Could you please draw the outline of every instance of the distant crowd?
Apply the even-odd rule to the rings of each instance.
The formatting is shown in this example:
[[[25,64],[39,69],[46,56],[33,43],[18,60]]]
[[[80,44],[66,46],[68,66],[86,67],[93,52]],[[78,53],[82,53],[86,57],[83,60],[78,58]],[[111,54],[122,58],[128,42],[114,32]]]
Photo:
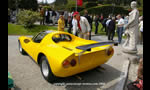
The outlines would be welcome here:
[[[116,32],[118,36],[118,42],[120,45],[122,41],[122,37],[124,34],[125,29],[124,28],[126,24],[127,26],[128,22],[128,18],[129,20],[128,16],[121,16],[121,14],[119,14],[115,16],[113,16],[109,15],[108,18],[104,18],[103,14],[99,15],[97,15],[93,16],[89,15],[87,10],[85,10],[83,17],[82,15],[81,17],[79,12],[70,12],[72,13],[65,11],[59,15],[60,17],[60,19],[58,21],[58,27],[60,31],[64,31],[64,28],[67,27],[68,27],[68,32],[73,34],[82,38],[91,40],[91,33],[93,26],[93,22],[95,26],[95,34],[98,34],[98,30],[105,31],[107,36],[108,36],[108,40],[113,41],[113,39]],[[139,21],[139,43],[143,44],[143,16],[140,16]],[[103,25],[102,26],[101,30],[100,28],[99,30],[99,24]],[[63,28],[61,29],[60,30],[60,25]],[[68,26],[69,24],[69,28]]]
[[[125,29],[124,28],[125,26],[128,22],[128,16],[121,16],[121,14],[119,14],[115,16],[109,15],[108,18],[104,18],[103,14],[99,15],[93,15],[95,16],[89,15],[87,10],[84,11],[84,15],[82,16],[80,16],[80,13],[75,11],[71,12],[65,11],[58,11],[51,9],[47,9],[41,8],[37,11],[39,11],[41,16],[42,17],[44,18],[40,21],[40,25],[47,25],[51,24],[53,25],[58,24],[58,30],[60,31],[64,31],[65,26],[66,27],[69,29],[67,30],[70,34],[71,33],[82,38],[91,40],[91,32],[93,28],[93,23],[95,26],[94,34],[98,34],[98,30],[104,31],[108,37],[108,40],[113,41],[113,39],[116,32],[118,36],[118,42],[120,45],[122,41],[122,37],[124,34]],[[142,15],[139,19],[139,43],[143,44],[143,17]],[[8,22],[16,22],[16,11],[12,11],[14,12],[8,13]],[[100,23],[102,26],[102,28],[100,30],[99,27]]]

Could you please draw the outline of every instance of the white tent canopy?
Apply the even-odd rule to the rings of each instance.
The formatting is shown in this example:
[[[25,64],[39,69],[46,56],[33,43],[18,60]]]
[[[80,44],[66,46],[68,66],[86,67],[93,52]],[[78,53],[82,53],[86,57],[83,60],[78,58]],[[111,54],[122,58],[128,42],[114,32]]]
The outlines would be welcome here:
[[[46,2],[50,4],[56,1],[57,0],[37,0],[38,2],[39,3],[44,2],[42,3],[46,3]]]

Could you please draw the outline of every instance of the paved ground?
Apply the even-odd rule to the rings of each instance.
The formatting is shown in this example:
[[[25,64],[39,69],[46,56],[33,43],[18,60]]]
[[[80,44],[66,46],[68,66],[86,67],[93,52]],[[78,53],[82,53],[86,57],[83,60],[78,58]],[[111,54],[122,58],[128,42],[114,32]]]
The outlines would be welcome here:
[[[26,56],[24,56],[19,53],[17,40],[18,36],[8,36],[8,70],[11,74],[14,80],[17,87],[16,86],[15,90],[56,90],[115,90],[115,89],[122,74],[123,66],[126,61],[127,61],[123,55],[121,51],[121,46],[115,46],[114,48],[115,52],[114,56],[105,64],[101,66],[105,68],[105,70],[99,69],[101,70],[95,69],[85,72],[78,74],[80,76],[84,79],[82,80],[80,80],[75,77],[75,76],[59,79],[56,83],[52,84],[51,84],[44,80],[44,79],[41,74],[39,66],[32,61],[30,57]],[[107,37],[103,36],[92,36],[92,40],[103,41],[107,40]],[[55,84],[63,84],[61,85],[68,84],[77,84],[75,85],[59,86]],[[92,85],[78,85],[80,84],[94,84]],[[116,40],[117,40],[117,38],[113,39]]]

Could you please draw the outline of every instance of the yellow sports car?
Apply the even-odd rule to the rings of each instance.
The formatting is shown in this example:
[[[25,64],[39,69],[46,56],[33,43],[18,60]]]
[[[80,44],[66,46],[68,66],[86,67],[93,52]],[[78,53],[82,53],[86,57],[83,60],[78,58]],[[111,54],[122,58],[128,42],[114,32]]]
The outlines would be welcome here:
[[[89,70],[97,67],[100,65],[105,63],[106,62],[113,56],[114,52],[113,45],[115,44],[112,42],[99,42],[90,40],[86,40],[75,36],[69,33],[60,31],[46,30],[48,31],[42,31],[32,38],[30,37],[22,36],[18,38],[19,46],[19,50],[21,53],[22,54],[27,54],[32,57],[33,61],[34,59],[36,63],[40,65],[42,76],[49,82],[53,82],[56,78],[57,77],[66,77],[70,76]]]

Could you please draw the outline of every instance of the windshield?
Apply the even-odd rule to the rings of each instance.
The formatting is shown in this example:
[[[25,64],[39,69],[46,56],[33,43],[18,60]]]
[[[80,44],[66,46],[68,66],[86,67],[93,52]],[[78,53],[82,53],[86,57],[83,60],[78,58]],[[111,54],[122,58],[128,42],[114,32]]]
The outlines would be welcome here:
[[[31,39],[34,40],[32,41],[39,43],[40,43],[43,38],[48,34],[54,31],[50,30],[47,30],[49,31],[43,31],[39,33]]]

